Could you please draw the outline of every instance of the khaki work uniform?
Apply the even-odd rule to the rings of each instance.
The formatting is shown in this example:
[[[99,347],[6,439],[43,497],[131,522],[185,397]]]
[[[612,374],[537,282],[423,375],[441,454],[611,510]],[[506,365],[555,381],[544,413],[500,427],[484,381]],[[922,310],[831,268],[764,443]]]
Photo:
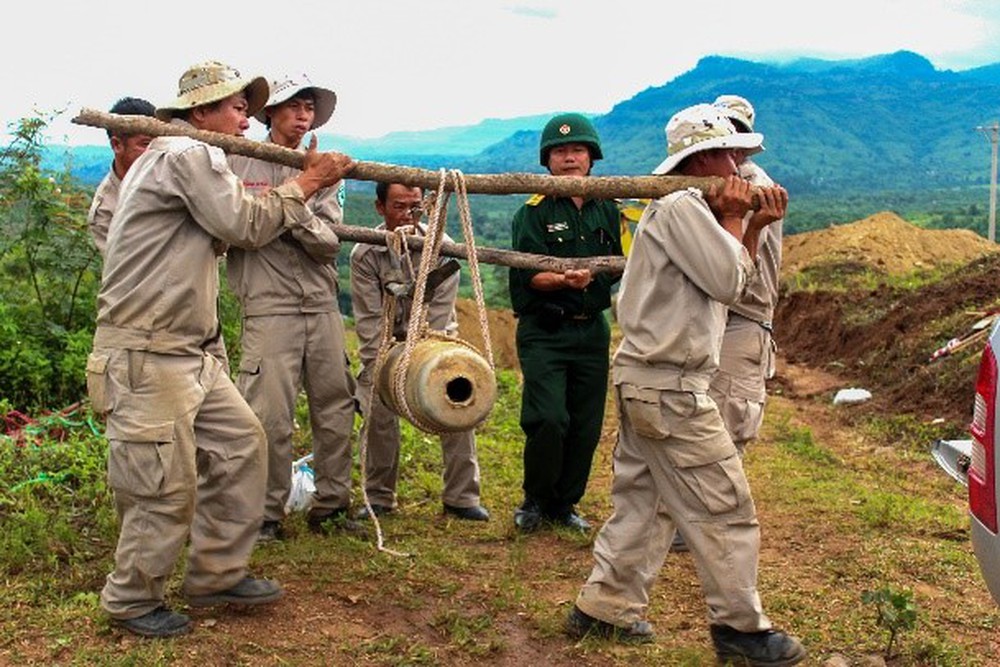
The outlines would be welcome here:
[[[122,180],[116,174],[112,165],[107,174],[97,187],[89,209],[87,218],[89,230],[97,248],[103,258],[106,252],[108,229],[117,204]]]
[[[117,206],[122,182],[115,172],[113,165],[96,190],[88,212],[88,227],[94,242],[102,258],[106,259],[106,251],[108,232],[113,215]],[[225,372],[229,373],[228,356],[220,326],[218,335],[204,348],[210,353],[217,357],[224,366]]]
[[[276,521],[283,519],[291,488],[295,407],[300,389],[304,387],[308,401],[314,459],[312,463],[316,488],[310,510],[320,516],[349,506],[351,497],[352,435],[355,414],[354,381],[346,356],[344,326],[338,303],[336,256],[340,243],[316,243],[314,237],[292,229],[260,249],[246,250],[231,247],[227,255],[227,282],[243,308],[242,352],[237,387],[260,420],[268,440],[268,478],[263,520]],[[240,156],[229,156],[230,165],[250,194],[264,193],[299,175],[300,170]],[[342,221],[341,184],[319,191],[306,203],[315,216],[333,231]]]
[[[739,301],[730,307],[721,349],[719,369],[713,378],[708,392],[718,406],[724,422],[738,450],[742,454],[747,444],[757,436],[763,420],[763,411],[766,398],[765,380],[774,376],[775,346],[772,335],[772,319],[778,296],[778,285],[782,247],[782,219],[765,227],[760,234],[757,262],[758,272]],[[741,165],[740,174],[756,186],[770,187],[774,183],[759,166],[748,160]]]
[[[247,196],[221,150],[186,137],[158,137],[136,161],[123,181],[120,200],[109,229],[93,350],[88,360],[88,390],[96,412],[107,414],[108,475],[121,525],[114,566],[101,593],[101,606],[115,619],[140,617],[163,604],[164,587],[188,537],[190,541],[183,590],[186,595],[202,595],[230,588],[242,580],[260,527],[265,478],[264,459],[265,436],[259,422],[226,373],[222,362],[205,349],[218,334],[216,241],[244,247],[263,247],[287,229],[299,228],[326,244],[335,235],[309,213],[298,184],[290,183],[256,199]]]
[[[726,305],[738,301],[755,268],[740,243],[719,225],[699,191],[686,189],[652,201],[640,221],[622,281],[617,313],[624,337],[614,357],[611,369],[622,423],[614,455],[613,514],[596,536],[594,548],[595,565],[576,602],[584,613],[625,628],[646,615],[651,589],[677,528],[683,533],[694,559],[708,607],[709,621],[746,632],[770,628],[756,589],[759,525],[742,463],[707,390],[718,363],[718,352],[725,324]]]
[[[383,311],[388,304],[383,290],[393,268],[389,248],[359,243],[353,248],[350,259],[352,302],[362,367],[358,379],[358,393],[363,412],[368,423],[366,467],[366,492],[370,503],[391,507],[396,507],[396,489],[399,473],[400,437],[399,417],[382,401],[374,387],[373,371],[381,340]],[[480,473],[473,430],[442,434],[441,439],[444,467],[443,503],[460,509],[480,505]],[[460,276],[456,272],[436,289],[428,311],[428,328],[453,335],[457,334],[458,326],[454,306],[458,291]],[[397,298],[393,335],[397,341],[405,341],[412,303],[409,298]],[[412,267],[417,271],[421,256],[419,252],[410,252]],[[413,278],[403,260],[401,266],[405,281]]]

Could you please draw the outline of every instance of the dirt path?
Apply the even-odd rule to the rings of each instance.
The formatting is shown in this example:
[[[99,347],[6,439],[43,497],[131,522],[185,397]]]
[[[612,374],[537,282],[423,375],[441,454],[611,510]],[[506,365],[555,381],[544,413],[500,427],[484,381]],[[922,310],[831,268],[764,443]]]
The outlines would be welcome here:
[[[591,540],[563,533],[545,532],[525,538],[514,534],[506,508],[494,508],[495,519],[486,526],[448,524],[438,515],[386,526],[396,544],[414,531],[444,531],[450,541],[457,534],[454,575],[440,581],[427,573],[420,558],[400,560],[374,554],[370,542],[331,543],[327,562],[320,541],[307,535],[278,546],[254,560],[286,585],[287,597],[272,608],[242,612],[215,609],[192,611],[196,631],[165,649],[97,625],[88,633],[95,656],[123,649],[158,656],[143,664],[269,665],[432,665],[454,667],[470,665],[563,667],[658,664],[712,664],[703,601],[690,555],[668,555],[651,598],[650,617],[659,636],[656,645],[638,648],[591,642],[576,644],[561,635],[560,625],[591,566]],[[833,651],[823,625],[858,608],[853,569],[866,559],[875,559],[857,533],[838,516],[818,516],[768,490],[772,485],[754,462],[777,455],[773,424],[748,451],[747,464],[762,525],[761,588],[764,604],[778,624],[803,637],[815,654],[807,664],[820,664]],[[835,376],[800,365],[781,363],[769,403],[769,420],[809,429],[815,441],[844,461],[845,470],[866,468],[875,454],[835,413],[826,397],[844,383]],[[1000,641],[966,614],[991,605],[981,582],[972,581],[959,599],[944,586],[923,585],[921,605],[930,622],[944,622],[946,631],[980,654],[1000,656]],[[583,512],[595,521],[607,516],[615,416],[608,418]],[[49,641],[23,647],[26,654],[39,656],[38,664],[54,663]],[[830,562],[844,562],[845,581],[830,581]],[[918,465],[913,475],[936,479],[932,463]],[[778,610],[768,606],[776,598],[784,601]],[[959,600],[971,611],[956,609]],[[832,647],[849,653],[851,646]]]

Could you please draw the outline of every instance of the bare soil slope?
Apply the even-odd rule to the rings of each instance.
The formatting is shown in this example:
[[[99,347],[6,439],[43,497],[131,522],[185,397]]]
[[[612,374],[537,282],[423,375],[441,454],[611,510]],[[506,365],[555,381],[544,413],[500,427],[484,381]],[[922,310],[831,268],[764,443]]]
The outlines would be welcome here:
[[[996,246],[966,230],[923,230],[887,212],[851,224],[787,238],[782,293],[775,317],[776,339],[787,360],[833,371],[844,380],[870,389],[877,396],[870,409],[881,410],[891,405],[893,412],[907,413],[930,419],[940,417],[960,423],[968,419],[980,345],[973,345],[956,354],[929,361],[932,354],[952,338],[968,334],[972,325],[995,310],[1000,302],[1000,284],[997,280],[1000,261]],[[840,263],[836,273],[827,273],[832,289],[796,290],[796,276]],[[921,270],[945,272],[942,278],[913,290],[888,278]],[[844,283],[851,284],[851,275],[865,270],[886,274],[887,280],[872,290],[842,289]]]

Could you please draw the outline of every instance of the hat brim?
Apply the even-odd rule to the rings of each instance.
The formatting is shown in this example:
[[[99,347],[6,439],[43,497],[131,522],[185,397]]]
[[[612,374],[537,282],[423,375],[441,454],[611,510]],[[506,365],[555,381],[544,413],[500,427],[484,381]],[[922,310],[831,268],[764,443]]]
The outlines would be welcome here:
[[[673,155],[669,156],[652,171],[652,175],[663,175],[671,172],[687,157],[698,152],[716,149],[735,148],[744,150],[758,152],[762,149],[763,135],[759,133],[735,133],[711,138],[691,145]]]
[[[277,96],[272,96],[267,102],[254,116],[260,123],[266,123],[266,109],[276,106],[292,98],[301,91],[308,90],[313,90],[315,115],[310,130],[314,130],[328,122],[335,110],[337,99],[336,93],[329,89],[311,85],[306,85],[286,89]]]
[[[247,117],[252,116],[259,112],[267,102],[270,92],[269,84],[264,77],[257,76],[249,80],[243,79],[235,79],[201,87],[188,93],[180,95],[170,103],[157,108],[154,116],[161,121],[169,122],[177,111],[183,111],[220,101],[242,91],[246,94],[247,106]]]

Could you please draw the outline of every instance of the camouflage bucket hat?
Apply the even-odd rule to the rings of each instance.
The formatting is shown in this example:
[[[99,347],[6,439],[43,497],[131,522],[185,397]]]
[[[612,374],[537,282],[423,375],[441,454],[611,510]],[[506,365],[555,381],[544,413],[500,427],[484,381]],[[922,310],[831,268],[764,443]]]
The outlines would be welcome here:
[[[323,125],[332,117],[337,101],[337,97],[334,91],[313,85],[305,73],[298,75],[285,75],[270,82],[270,96],[263,108],[253,116],[262,123],[266,122],[266,109],[283,103],[291,99],[301,92],[308,90],[312,92],[315,111],[314,119],[310,129],[314,130]]]
[[[247,115],[251,116],[261,109],[267,100],[269,93],[268,83],[263,77],[243,78],[238,70],[216,61],[208,61],[191,66],[180,78],[178,96],[171,102],[156,109],[156,117],[162,121],[169,121],[175,112],[189,109],[219,101],[241,91],[245,91],[248,105]]]
[[[738,132],[754,132],[755,111],[753,106],[746,98],[736,95],[721,95],[712,103],[722,114],[731,120]],[[764,146],[762,145],[756,149],[747,150],[748,156],[764,151]]]
[[[722,114],[719,109],[709,104],[699,104],[684,109],[677,113],[670,119],[665,128],[667,143],[667,158],[652,171],[654,175],[667,174],[674,170],[683,159],[697,152],[715,149],[730,149],[734,148],[748,150],[759,148],[763,141],[763,136],[758,133],[738,133],[731,121]]]
[[[722,114],[736,123],[740,123],[744,126],[746,131],[752,132],[755,118],[755,111],[753,106],[746,98],[736,95],[721,95],[713,102],[713,106],[717,107]]]

